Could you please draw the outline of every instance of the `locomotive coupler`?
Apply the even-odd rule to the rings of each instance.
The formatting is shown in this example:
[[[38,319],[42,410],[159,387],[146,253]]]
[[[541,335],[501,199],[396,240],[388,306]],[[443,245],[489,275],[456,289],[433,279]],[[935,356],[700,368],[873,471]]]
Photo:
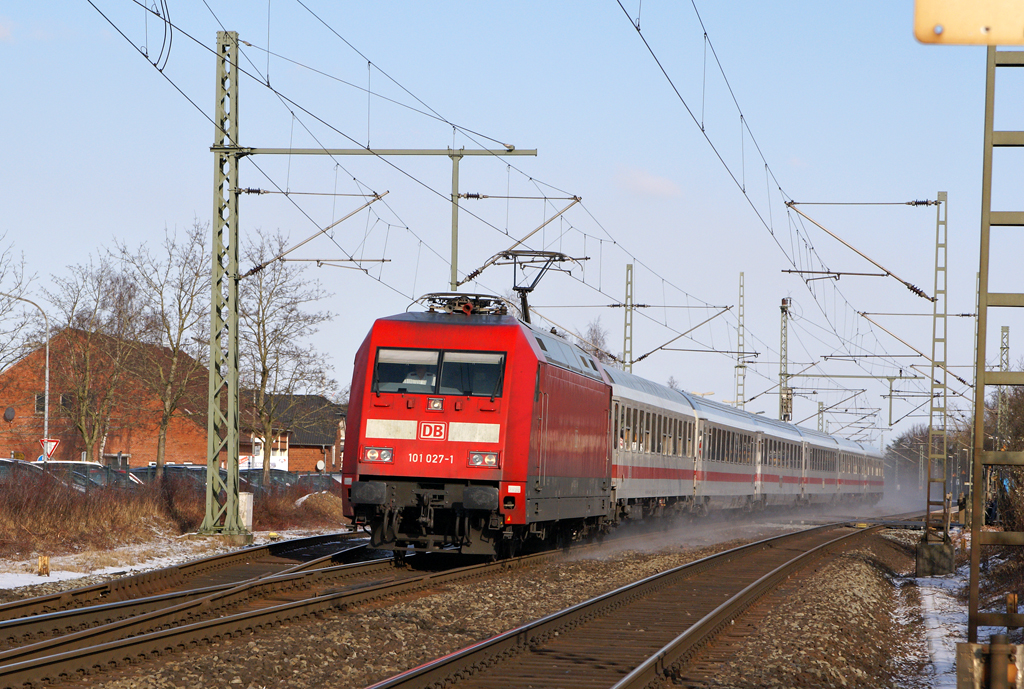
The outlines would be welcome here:
[[[421,505],[420,515],[418,521],[421,525],[428,528],[432,526],[434,521],[434,510],[433,506],[428,504],[429,505]]]

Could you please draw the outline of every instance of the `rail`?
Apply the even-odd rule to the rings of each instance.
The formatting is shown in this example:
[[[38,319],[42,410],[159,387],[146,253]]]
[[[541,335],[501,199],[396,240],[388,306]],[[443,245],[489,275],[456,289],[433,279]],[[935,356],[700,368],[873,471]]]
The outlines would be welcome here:
[[[820,538],[848,524],[844,522],[825,525],[752,543],[660,573],[486,640],[373,685],[369,689],[405,689],[413,687],[493,686],[500,675],[502,686],[509,688],[540,684],[548,663],[560,673],[573,672],[573,681],[580,686],[608,686],[627,687],[645,686],[651,678],[664,677],[664,670],[695,645],[699,647],[738,612],[810,560],[856,536],[885,527],[878,526],[861,529],[850,535],[820,543]],[[696,593],[696,598],[706,598],[703,584],[692,580],[705,572],[717,581],[745,576],[751,555],[772,550],[774,556],[800,539],[819,538],[818,544],[763,576],[752,576],[754,583],[746,583],[689,631],[649,656],[642,655],[642,636],[614,630],[619,621],[600,624],[613,616],[628,618],[628,607],[655,596],[676,600],[675,588],[685,584]],[[648,615],[679,618],[678,626],[687,626],[684,615],[647,603]],[[566,641],[591,627],[596,641]],[[631,666],[629,656],[639,654],[642,661]],[[604,675],[608,684],[601,684],[597,675]],[[730,566],[743,561],[743,567]]]

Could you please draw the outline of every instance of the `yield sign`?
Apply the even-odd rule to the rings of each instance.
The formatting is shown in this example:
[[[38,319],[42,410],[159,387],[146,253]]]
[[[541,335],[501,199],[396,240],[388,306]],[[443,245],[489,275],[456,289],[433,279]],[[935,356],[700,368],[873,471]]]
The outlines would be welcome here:
[[[46,455],[47,459],[51,458],[56,449],[60,443],[60,439],[41,439],[40,442]]]

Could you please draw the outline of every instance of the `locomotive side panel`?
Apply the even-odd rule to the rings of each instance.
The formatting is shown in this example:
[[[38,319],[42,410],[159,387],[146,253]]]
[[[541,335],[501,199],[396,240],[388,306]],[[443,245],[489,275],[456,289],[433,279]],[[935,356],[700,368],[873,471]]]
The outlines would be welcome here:
[[[606,384],[546,363],[540,363],[537,375],[530,449],[527,510],[527,521],[535,522],[605,516],[610,510],[610,478],[611,464],[608,450],[610,389]]]

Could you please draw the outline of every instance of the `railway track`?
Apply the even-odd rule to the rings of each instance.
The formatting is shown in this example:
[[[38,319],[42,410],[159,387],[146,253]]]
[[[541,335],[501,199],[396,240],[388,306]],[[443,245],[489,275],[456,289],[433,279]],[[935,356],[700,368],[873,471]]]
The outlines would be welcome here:
[[[255,605],[258,600],[290,595],[283,592],[300,592],[342,582],[365,583],[391,575],[394,569],[389,558],[379,558],[365,563],[355,563],[367,549],[365,545],[359,545],[288,567],[275,573],[247,577],[251,570],[235,568],[230,582],[85,607],[71,607],[62,611],[0,621],[0,665],[25,655],[38,656],[53,648],[79,647],[91,639],[119,638],[147,632],[158,628],[224,614],[243,605]],[[349,565],[338,563],[350,559]]]
[[[144,585],[127,586],[121,581],[0,607],[9,610],[19,605],[24,610],[57,609],[0,622],[0,686],[37,686],[102,672],[243,634],[254,633],[286,621],[314,618],[324,613],[403,594],[426,595],[450,583],[490,577],[515,568],[526,567],[561,557],[561,552],[544,553],[509,561],[451,569],[452,556],[410,558],[409,567],[396,568],[391,559],[351,564],[338,564],[357,555],[343,540],[320,539],[274,544],[271,550],[251,549],[182,565],[179,572],[146,573]],[[788,551],[777,538],[758,546],[765,551]],[[159,593],[130,598],[125,593],[159,588]],[[80,592],[86,601],[101,600],[97,605],[83,605],[75,596]],[[734,553],[725,562],[740,563]],[[693,565],[708,565],[713,557]]]
[[[183,591],[236,583],[306,566],[325,566],[311,562],[326,554],[338,553],[339,547],[362,537],[357,534],[339,533],[278,542],[209,557],[162,569],[145,572],[99,584],[0,605],[0,622],[107,603],[133,600],[176,591]]]
[[[760,598],[800,569],[832,550],[843,549],[863,535],[880,530],[882,526],[854,529],[841,524],[831,524],[746,545],[661,573],[482,642],[374,685],[373,689],[417,687],[496,687],[574,686],[628,688],[655,686],[664,679],[685,679],[687,663],[723,629]]]
[[[117,603],[6,621],[7,638],[32,639],[34,634],[49,635],[45,640],[17,645],[0,652],[0,687],[20,687],[54,683],[183,650],[227,637],[256,632],[264,628],[387,597],[435,588],[449,583],[486,577],[562,557],[560,550],[503,561],[449,569],[454,557],[441,555],[408,558],[413,566],[396,568],[391,558],[344,565],[329,565],[332,554],[295,566],[279,574],[263,574],[257,578],[134,600],[127,606]],[[95,620],[122,615],[134,605],[137,614],[96,625]],[[85,626],[80,630],[71,629],[73,623]],[[92,589],[79,589],[92,596]]]

